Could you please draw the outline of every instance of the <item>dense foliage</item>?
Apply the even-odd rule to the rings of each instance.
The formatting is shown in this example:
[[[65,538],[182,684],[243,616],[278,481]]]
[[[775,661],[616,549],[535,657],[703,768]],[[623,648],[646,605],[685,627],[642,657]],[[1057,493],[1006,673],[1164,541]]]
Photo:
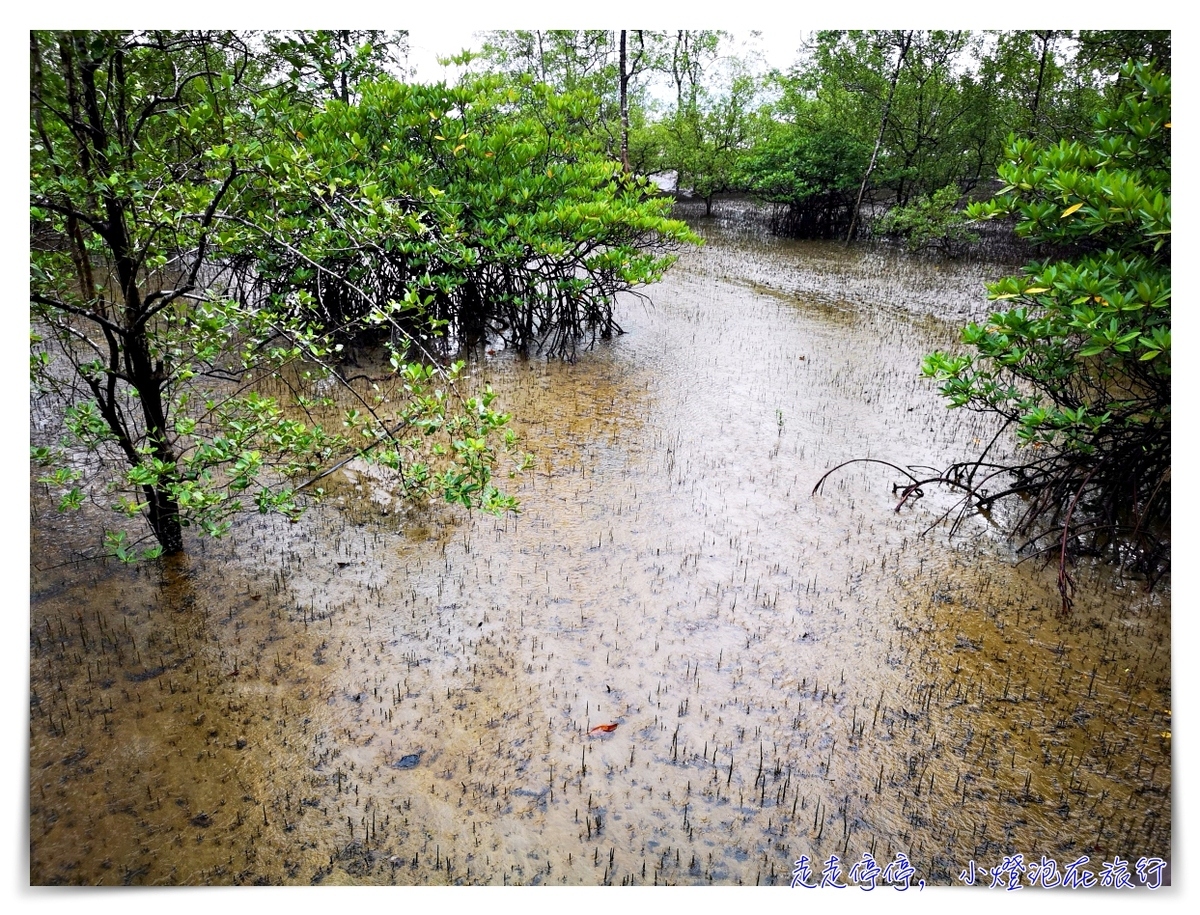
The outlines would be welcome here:
[[[798,194],[785,202],[777,196],[785,186],[763,174],[778,171],[780,135],[827,136],[823,144],[868,150],[857,176],[864,219],[869,221],[887,208],[905,206],[952,186],[964,194],[991,179],[1004,155],[1008,134],[1048,142],[1079,140],[1113,92],[1119,53],[1156,49],[1169,53],[1170,33],[1155,32],[897,30],[823,31],[813,35],[796,67],[775,79],[779,95],[769,108],[779,130],[751,148],[743,160],[743,189],[765,200],[802,211],[814,194],[807,182],[797,182]],[[777,228],[790,234],[834,236],[845,230],[841,220],[777,220]],[[851,176],[837,170],[820,190],[830,195],[845,194]],[[851,201],[853,220],[860,203]]]
[[[329,99],[336,99],[346,103],[357,97],[357,88],[373,78],[402,68],[408,44],[406,32],[375,30],[294,30],[265,32],[263,42],[268,53],[266,59],[274,64],[278,78],[285,82],[289,92],[319,102]]]
[[[844,133],[828,128],[813,129],[795,123],[778,127],[767,140],[746,154],[740,164],[741,183],[755,197],[777,205],[771,225],[781,234],[805,237],[831,237],[844,234],[851,220],[860,180],[870,156],[869,145]]]
[[[645,30],[512,30],[488,32],[477,61],[484,71],[500,74],[510,79],[526,77],[534,83],[550,87],[557,93],[587,93],[593,100],[588,116],[589,132],[604,138],[605,152],[621,161],[626,171],[630,170],[629,145],[631,105],[636,106],[648,72],[660,69],[664,33]],[[477,55],[469,55],[468,60],[473,62]]]
[[[1171,223],[1170,77],[1145,65],[1128,63],[1121,71],[1122,99],[1098,117],[1093,140],[1049,145],[1012,137],[1000,175],[1007,185],[995,199],[969,208],[976,218],[1015,217],[1017,234],[1032,241],[1074,245],[1083,253],[1068,261],[1033,263],[1020,275],[989,285],[989,296],[1007,307],[962,332],[971,354],[934,353],[925,362],[925,373],[939,381],[952,406],[997,414],[1015,429],[1028,454],[1016,467],[998,466],[974,484],[979,488],[1001,473],[1014,474],[1016,480],[996,493],[976,492],[984,505],[1013,494],[1026,500],[1018,527],[1031,533],[1048,515],[1061,563],[1070,549],[1096,551],[1135,545],[1134,563],[1152,573],[1164,562],[1170,514],[1171,321],[1170,241]],[[1064,600],[1069,602],[1070,581],[1063,563],[1059,574]]]
[[[657,280],[674,259],[667,246],[695,239],[682,223],[667,219],[672,201],[652,194],[645,179],[626,175],[581,126],[592,102],[586,94],[561,94],[529,80],[506,81],[494,76],[471,79],[456,87],[408,85],[389,80],[368,85],[358,105],[333,104],[289,120],[282,131],[301,140],[291,148],[320,192],[277,214],[273,232],[289,245],[269,247],[254,276],[280,301],[296,288],[307,292],[302,313],[330,330],[359,329],[364,319],[410,335],[428,334],[437,324],[448,325],[458,341],[501,338],[513,347],[571,357],[580,339],[610,336],[620,330],[612,314],[616,295]],[[374,239],[368,257],[363,254],[363,239]]]
[[[979,235],[971,229],[971,221],[959,205],[961,195],[956,185],[947,185],[931,195],[920,195],[905,205],[891,208],[873,224],[873,231],[877,235],[902,239],[909,251],[931,250],[951,256],[961,255],[973,243],[978,241]]]
[[[671,261],[657,246],[662,239],[690,240],[683,226],[663,219],[663,204],[572,130],[583,109],[578,98],[550,96],[533,115],[493,80],[456,88],[404,86],[381,78],[385,47],[346,32],[296,33],[259,40],[233,32],[31,32],[31,382],[40,424],[60,420],[37,433],[32,453],[65,511],[92,501],[147,522],[157,543],[142,554],[180,551],[186,526],[219,536],[245,506],[295,516],[328,470],[357,455],[389,469],[397,491],[413,500],[433,496],[497,512],[515,506],[492,482],[499,455],[514,442],[490,392],[459,393],[460,364],[440,368],[430,340],[447,318],[566,354],[582,332],[612,333],[612,296],[660,275]],[[389,326],[394,374],[353,385],[337,372],[338,350],[382,324]],[[138,555],[126,526],[107,535],[108,551],[126,560]]]
[[[756,89],[754,80],[741,72],[733,77],[726,92],[702,91],[697,87],[677,106],[671,117],[662,120],[656,164],[660,169],[675,171],[677,185],[706,202],[706,214],[711,214],[714,200],[718,194],[743,190],[739,169],[746,151],[764,127],[753,106]]]
[[[801,236],[843,236],[873,222],[887,209],[914,204],[929,215],[928,199],[951,185],[964,195],[995,176],[1009,134],[1049,142],[1079,139],[1114,91],[1115,74],[1126,58],[1170,57],[1169,31],[1028,30],[823,30],[797,37],[798,58],[788,71],[755,72],[753,52],[725,32],[700,30],[524,30],[487,32],[481,52],[468,59],[472,69],[515,77],[526,76],[561,93],[588,92],[595,98],[581,127],[636,172],[673,174],[679,194],[703,198],[709,214],[719,194],[744,193],[771,204],[775,231]]]

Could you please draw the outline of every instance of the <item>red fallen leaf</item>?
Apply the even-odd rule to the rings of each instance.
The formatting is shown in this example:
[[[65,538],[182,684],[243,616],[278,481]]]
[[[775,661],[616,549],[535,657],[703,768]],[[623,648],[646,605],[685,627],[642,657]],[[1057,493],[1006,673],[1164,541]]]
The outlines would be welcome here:
[[[592,728],[588,732],[590,736],[598,732],[610,733],[618,727],[617,723],[598,724]]]

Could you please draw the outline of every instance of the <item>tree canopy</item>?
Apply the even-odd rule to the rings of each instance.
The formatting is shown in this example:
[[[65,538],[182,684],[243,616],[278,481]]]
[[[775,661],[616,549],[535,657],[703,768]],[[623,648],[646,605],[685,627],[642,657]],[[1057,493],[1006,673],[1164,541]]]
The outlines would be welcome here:
[[[766,178],[777,169],[779,145],[784,134],[797,135],[785,143],[795,150],[815,135],[833,136],[843,149],[862,144],[872,151],[859,173],[864,219],[894,205],[901,207],[954,185],[964,195],[991,180],[1004,156],[1008,134],[1052,143],[1083,139],[1092,120],[1115,91],[1116,74],[1126,52],[1169,53],[1169,33],[1061,31],[863,30],[817,32],[811,37],[795,67],[775,79],[780,94],[769,110],[777,128],[756,143],[744,159],[744,189],[793,212],[792,218],[776,220],[780,229],[791,234],[836,233],[837,220],[796,219],[793,214],[804,209],[811,193],[805,184],[790,201],[778,197],[779,184]],[[839,190],[840,178],[822,188],[830,195]],[[852,202],[851,220],[861,206]]]
[[[147,521],[156,543],[148,554],[182,550],[187,526],[218,536],[244,507],[296,516],[329,469],[356,455],[390,469],[397,492],[415,500],[437,495],[466,506],[501,512],[516,504],[492,482],[499,455],[516,444],[491,392],[461,393],[461,363],[445,364],[454,346],[434,343],[439,332],[467,333],[473,323],[519,344],[569,354],[583,333],[614,333],[613,296],[659,277],[672,260],[662,245],[693,240],[683,225],[665,219],[665,205],[572,129],[585,110],[577,97],[546,94],[536,114],[494,79],[448,86],[405,86],[379,72],[376,44],[343,41],[347,33],[301,33],[264,42],[235,32],[31,32],[31,380],[39,416],[59,418],[33,445],[63,511],[94,501]],[[386,327],[394,374],[357,385],[338,365],[347,345],[376,338]],[[127,525],[109,533],[108,550],[124,559],[136,556]]]

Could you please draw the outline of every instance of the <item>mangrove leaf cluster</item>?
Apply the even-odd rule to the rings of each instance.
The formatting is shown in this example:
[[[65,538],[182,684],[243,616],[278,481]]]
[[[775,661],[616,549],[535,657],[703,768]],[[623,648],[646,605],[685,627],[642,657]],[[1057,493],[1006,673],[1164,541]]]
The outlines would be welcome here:
[[[584,108],[580,98],[546,93],[534,110],[494,78],[454,86],[403,86],[384,71],[398,38],[342,31],[259,36],[223,31],[32,32],[30,36],[31,380],[39,423],[32,453],[64,511],[92,503],[147,522],[156,544],[139,550],[135,527],[119,526],[108,534],[107,551],[123,559],[180,551],[187,526],[219,536],[244,507],[296,516],[330,470],[357,456],[390,468],[397,492],[414,500],[436,495],[467,506],[502,512],[516,504],[493,483],[493,470],[514,439],[490,392],[460,393],[461,364],[445,367],[431,340],[449,324],[460,334],[497,332],[518,346],[569,354],[583,334],[611,335],[613,296],[659,277],[672,260],[663,245],[692,240],[684,225],[665,219],[666,206],[575,128]],[[351,384],[338,371],[339,352],[382,327],[388,327],[394,373],[367,386]]]
[[[925,374],[939,381],[952,406],[998,414],[1028,448],[1019,464],[991,469],[974,483],[993,487],[985,502],[1016,494],[1026,500],[1016,527],[1034,535],[1031,542],[1060,555],[1060,587],[1068,604],[1071,587],[1065,564],[1068,552],[1133,549],[1130,563],[1152,574],[1165,563],[1170,520],[1171,366],[1171,84],[1170,77],[1145,65],[1129,63],[1121,70],[1121,101],[1099,115],[1092,140],[1049,145],[1013,137],[999,174],[1007,184],[994,200],[973,205],[969,213],[978,219],[1013,217],[1019,235],[1032,241],[1068,244],[1083,252],[1075,259],[1032,263],[1023,274],[989,285],[989,296],[1006,307],[963,331],[963,340],[974,352],[957,355],[936,352],[925,361]],[[996,473],[1015,473],[1015,482],[996,491]]]

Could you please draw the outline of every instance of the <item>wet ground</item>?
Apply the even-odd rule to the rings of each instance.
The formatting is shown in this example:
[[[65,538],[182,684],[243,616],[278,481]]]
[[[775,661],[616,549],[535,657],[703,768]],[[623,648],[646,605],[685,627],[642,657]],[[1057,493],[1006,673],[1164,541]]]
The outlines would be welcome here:
[[[54,543],[96,535],[66,530],[37,486],[32,492],[30,654],[30,877],[31,883],[788,884],[799,856],[809,856],[816,881],[832,855],[848,869],[870,853],[881,869],[906,854],[917,880],[943,885],[1016,854],[1100,871],[1105,861],[1150,858],[1171,859],[1170,582],[1153,592],[1104,568],[1079,567],[1075,611],[1062,617],[1052,571],[1016,558],[1000,532],[973,518],[952,541],[934,524],[953,500],[934,491],[896,515],[893,472],[877,464],[848,466],[811,494],[824,471],[854,456],[939,466],[969,455],[991,427],[970,415],[948,412],[918,366],[929,349],[953,344],[957,325],[986,309],[980,284],[1013,266],[910,259],[895,251],[765,239],[728,219],[696,223],[709,240],[651,289],[653,307],[627,301],[618,317],[628,333],[566,365],[495,353],[474,366],[474,380],[493,383],[538,465],[514,484],[523,512],[503,519],[438,510],[401,512],[361,466],[338,476],[329,499],[296,524],[248,516],[225,541],[193,544],[186,559],[133,567],[75,562]]]

